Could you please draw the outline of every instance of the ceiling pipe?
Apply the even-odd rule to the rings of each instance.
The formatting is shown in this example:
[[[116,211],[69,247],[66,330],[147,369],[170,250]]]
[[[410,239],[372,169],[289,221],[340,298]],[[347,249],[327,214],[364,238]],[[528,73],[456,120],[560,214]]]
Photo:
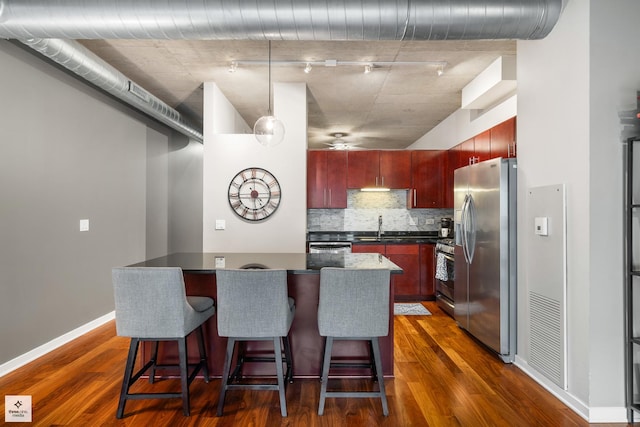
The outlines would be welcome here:
[[[21,42],[103,90],[140,110],[155,119],[191,138],[199,142],[203,141],[202,131],[187,122],[180,113],[129,79],[123,74],[76,41],[55,39],[28,39]]]
[[[167,39],[236,40],[456,40],[541,39],[550,33],[560,16],[564,0],[488,0],[480,3],[476,0],[346,0],[340,3],[323,0],[308,0],[304,2],[281,0],[262,2],[251,0],[190,0],[154,2],[123,0],[68,0],[62,1],[40,0],[0,0],[0,38],[17,39],[97,86],[191,138],[202,142],[202,131],[189,125],[178,112],[136,84],[90,51],[71,39]]]
[[[519,39],[528,40],[545,38],[555,25],[562,9],[562,0],[391,0],[346,0],[342,2],[330,2],[323,0],[292,1],[288,0],[259,1],[251,0],[189,0],[156,2],[123,0],[68,0],[62,1],[40,0],[0,0],[0,38],[124,39],[273,40],[426,40]]]

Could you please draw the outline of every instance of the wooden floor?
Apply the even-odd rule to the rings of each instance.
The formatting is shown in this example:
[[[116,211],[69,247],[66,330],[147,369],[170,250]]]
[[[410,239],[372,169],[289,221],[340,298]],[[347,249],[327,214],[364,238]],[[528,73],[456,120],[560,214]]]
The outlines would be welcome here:
[[[323,417],[316,415],[320,385],[318,380],[298,380],[287,389],[288,418],[281,418],[276,392],[232,391],[228,392],[224,417],[215,416],[220,382],[217,378],[207,384],[199,378],[192,383],[191,417],[183,417],[179,400],[144,400],[127,402],[124,420],[115,419],[118,396],[128,345],[128,339],[115,336],[115,326],[112,322],[1,378],[0,395],[32,395],[34,426],[306,426],[587,426],[585,421],[514,366],[505,364],[482,348],[464,333],[433,302],[424,304],[432,312],[432,316],[395,316],[395,378],[386,380],[390,416],[383,417],[379,399],[328,399]],[[140,389],[180,387],[176,380],[162,380],[152,386],[143,381]],[[349,384],[362,381],[361,387],[367,385],[365,380],[350,380]],[[602,426],[620,426],[626,424],[598,424]],[[329,383],[340,387],[339,379]],[[4,399],[0,399],[4,412]]]

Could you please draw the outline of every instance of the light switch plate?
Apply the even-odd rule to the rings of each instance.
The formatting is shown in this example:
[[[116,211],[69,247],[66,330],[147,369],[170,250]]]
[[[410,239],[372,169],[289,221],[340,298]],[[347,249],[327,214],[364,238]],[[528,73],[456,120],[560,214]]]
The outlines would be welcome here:
[[[89,219],[81,219],[79,223],[79,230],[82,231],[89,231]]]
[[[216,256],[215,259],[215,267],[218,268],[225,268],[225,257],[221,256]]]
[[[224,220],[216,220],[215,223],[215,230],[224,230],[226,226],[226,221]]]

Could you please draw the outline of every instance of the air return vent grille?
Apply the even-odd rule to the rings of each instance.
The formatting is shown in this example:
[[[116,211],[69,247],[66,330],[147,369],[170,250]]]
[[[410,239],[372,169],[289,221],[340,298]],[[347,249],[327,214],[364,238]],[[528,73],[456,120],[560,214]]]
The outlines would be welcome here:
[[[557,301],[534,292],[529,292],[530,314],[530,355],[529,364],[534,367],[559,386],[564,388],[564,331],[562,318],[561,303]]]

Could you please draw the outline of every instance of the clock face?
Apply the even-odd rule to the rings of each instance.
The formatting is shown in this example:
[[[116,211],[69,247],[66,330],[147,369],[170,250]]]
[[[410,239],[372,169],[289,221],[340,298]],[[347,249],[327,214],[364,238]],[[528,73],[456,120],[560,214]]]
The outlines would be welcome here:
[[[279,205],[281,196],[280,186],[276,178],[269,172],[261,168],[252,167],[254,168],[248,168],[240,172],[231,180],[228,191],[228,198],[230,206],[237,215],[244,219],[251,221],[258,221],[265,220],[275,212]]]

